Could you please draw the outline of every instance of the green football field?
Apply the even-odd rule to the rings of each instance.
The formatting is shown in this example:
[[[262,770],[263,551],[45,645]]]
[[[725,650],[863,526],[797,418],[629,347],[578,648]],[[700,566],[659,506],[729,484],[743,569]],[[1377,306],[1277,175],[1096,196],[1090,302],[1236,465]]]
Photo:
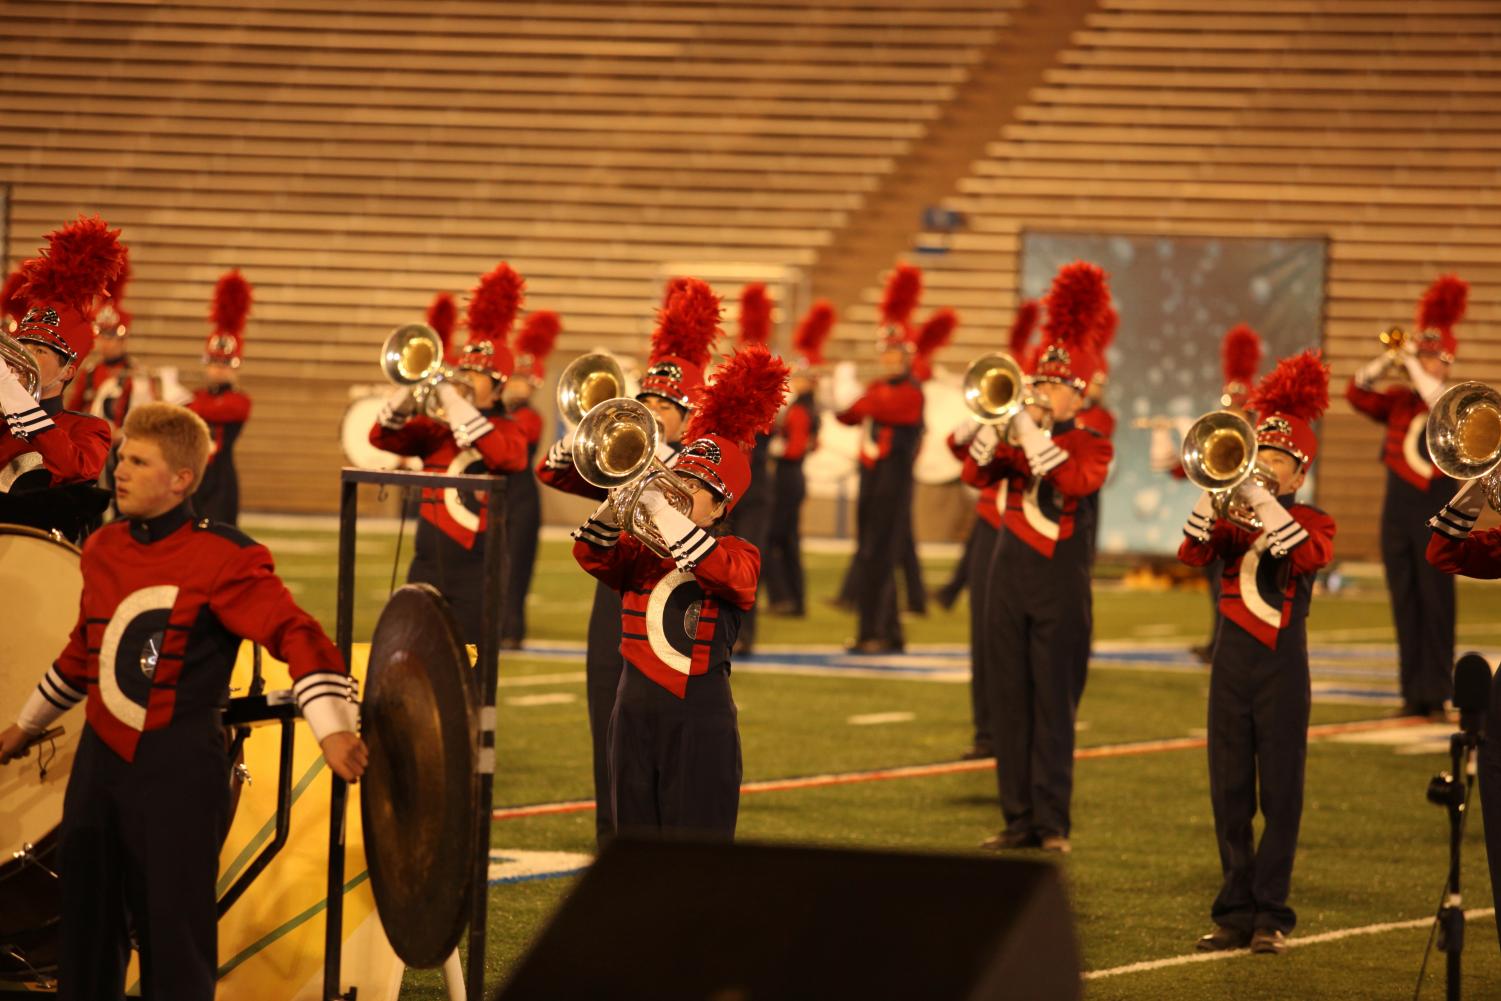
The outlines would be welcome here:
[[[1447,765],[1447,726],[1382,724],[1397,702],[1390,616],[1380,578],[1348,574],[1341,591],[1316,597],[1310,623],[1315,693],[1303,823],[1291,902],[1300,915],[1292,949],[1280,958],[1237,953],[1205,960],[1192,950],[1219,882],[1202,744],[1208,674],[1182,653],[1207,630],[1207,602],[1202,592],[1133,590],[1103,579],[1095,592],[1097,653],[1079,714],[1072,856],[1064,860],[1089,999],[1340,999],[1411,998],[1447,867],[1447,817],[1423,797],[1430,776]],[[809,555],[809,618],[762,618],[757,656],[736,662],[733,684],[740,713],[747,790],[742,799],[738,837],[761,841],[967,854],[1000,825],[993,768],[933,767],[893,778],[882,769],[954,763],[970,738],[964,651],[969,629],[965,603],[906,621],[912,653],[871,672],[836,654],[814,669],[791,655],[831,651],[852,634],[853,618],[826,605],[847,562],[843,555]],[[495,856],[532,852],[591,853],[595,837],[592,811],[533,813],[525,808],[592,798],[582,656],[568,645],[581,643],[593,588],[560,541],[544,542],[529,607],[530,635],[540,649],[502,659],[495,803],[507,812],[492,829]],[[488,969],[498,985],[577,878],[559,876],[491,886]],[[333,532],[254,524],[251,533],[269,544],[299,600],[332,628],[335,568]],[[1501,997],[1501,967],[1477,808],[1465,841],[1469,918],[1464,987],[1469,997]],[[395,538],[373,533],[361,539],[356,639],[366,638],[390,585]],[[1501,588],[1465,582],[1460,587],[1460,650],[1501,651]],[[437,971],[408,971],[402,999],[446,998]],[[1443,955],[1433,954],[1421,998],[1443,997]],[[858,781],[786,786],[778,780],[859,772]],[[930,589],[946,579],[953,560],[924,561]],[[942,902],[934,900],[932,920],[944,920]]]

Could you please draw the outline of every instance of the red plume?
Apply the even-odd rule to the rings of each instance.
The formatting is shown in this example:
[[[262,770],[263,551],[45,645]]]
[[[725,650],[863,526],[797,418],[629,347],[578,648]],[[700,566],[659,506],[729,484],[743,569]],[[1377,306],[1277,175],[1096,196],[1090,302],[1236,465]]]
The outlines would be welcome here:
[[[1120,320],[1119,312],[1112,305],[1107,302],[1101,317],[1097,334],[1097,344],[1099,353],[1103,356],[1105,352],[1113,343],[1117,334]]]
[[[1417,326],[1419,331],[1432,330],[1447,332],[1464,317],[1467,307],[1469,284],[1453,274],[1439,276],[1422,295],[1417,312]]]
[[[694,278],[673,279],[681,283],[659,312],[658,324],[652,335],[651,357],[655,359],[668,356],[681,358],[701,367],[707,366],[710,360],[712,345],[722,332],[719,324],[721,316],[720,300],[707,283]]]
[[[445,355],[452,344],[452,336],[457,323],[457,306],[454,296],[447,292],[440,292],[435,294],[426,312],[426,323],[438,334],[445,349]]]
[[[1044,325],[1044,341],[1049,344],[1059,344],[1068,349],[1095,350],[1101,321],[1110,302],[1106,273],[1095,264],[1077,260],[1060,269],[1046,298],[1047,318]]]
[[[682,440],[687,441],[712,433],[748,449],[753,446],[755,436],[770,430],[787,394],[790,369],[781,359],[771,354],[764,345],[753,345],[734,352],[714,373],[691,415]]]
[[[560,314],[549,310],[539,310],[529,313],[516,339],[517,352],[539,360],[547,357],[552,351],[561,330]]]
[[[98,298],[107,294],[111,282],[115,280],[124,266],[126,249],[119,241],[120,230],[110,230],[101,217],[80,217],[48,235],[48,246],[40,251],[42,256],[22,262],[21,269],[24,282],[22,294],[27,300],[65,304],[75,309],[86,318],[93,318]]]
[[[210,315],[215,332],[239,336],[243,332],[252,304],[252,287],[236,268],[219,277],[214,289]]]
[[[1026,300],[1021,303],[1014,318],[1008,339],[1008,350],[1013,358],[1020,361],[1036,325],[1039,311],[1038,303],[1034,300]]]
[[[28,307],[27,301],[20,291],[25,279],[21,269],[17,267],[7,278],[0,292],[0,309],[4,314],[18,322],[22,319]]]
[[[513,324],[523,298],[524,279],[507,263],[501,262],[490,272],[482,277],[478,285],[472,290],[467,310],[467,321],[472,339],[503,342]]]
[[[957,314],[953,309],[945,307],[934,312],[921,327],[916,340],[916,350],[918,355],[930,358],[936,351],[950,343],[959,321]]]
[[[825,298],[815,301],[799,323],[793,339],[794,347],[810,366],[822,365],[824,361],[823,347],[831,334],[837,317],[834,306]]]
[[[1322,359],[1322,351],[1311,349],[1298,355],[1282,359],[1275,368],[1262,379],[1247,401],[1246,408],[1263,418],[1278,413],[1296,417],[1311,423],[1319,419],[1328,407],[1329,401],[1328,391],[1329,369]]]
[[[683,290],[693,279],[679,276],[671,278],[665,283],[661,306],[665,308],[677,294]]]
[[[764,283],[756,282],[745,285],[740,293],[738,346],[744,347],[754,344],[768,344],[771,332],[773,305]]]
[[[888,324],[906,325],[920,298],[922,290],[922,274],[919,268],[906,264],[899,264],[890,272],[885,287],[881,304],[882,321]]]
[[[1221,346],[1222,370],[1225,384],[1236,383],[1250,385],[1261,363],[1263,345],[1260,336],[1247,324],[1238,324],[1224,335]]]

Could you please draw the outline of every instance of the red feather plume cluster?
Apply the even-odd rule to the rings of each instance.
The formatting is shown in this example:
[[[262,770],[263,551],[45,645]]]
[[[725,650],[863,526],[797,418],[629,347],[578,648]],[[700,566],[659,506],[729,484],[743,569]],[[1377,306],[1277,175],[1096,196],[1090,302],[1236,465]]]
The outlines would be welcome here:
[[[939,349],[950,343],[959,321],[958,315],[952,308],[944,307],[934,312],[924,323],[918,333],[916,340],[916,351],[919,356],[930,357]]]
[[[452,336],[458,320],[458,310],[456,301],[453,295],[447,292],[440,292],[435,294],[426,312],[426,322],[439,336],[445,348],[451,346]]]
[[[1097,346],[1102,355],[1113,343],[1118,331],[1120,317],[1117,310],[1107,302],[1100,319],[1099,328],[1097,334]]]
[[[713,342],[723,333],[720,327],[721,312],[720,301],[706,282],[692,278],[673,279],[681,284],[669,297],[659,313],[658,324],[652,335],[651,358],[656,359],[669,356],[681,358],[701,367],[709,364]]]
[[[1069,350],[1081,349],[1090,350],[1097,348],[1101,324],[1110,300],[1106,274],[1099,266],[1083,261],[1076,261],[1061,268],[1055,277],[1046,299],[1047,317],[1044,326],[1044,341],[1049,344],[1057,344]]]
[[[516,339],[516,348],[518,353],[528,355],[535,359],[545,359],[552,351],[561,330],[561,320],[558,312],[547,310],[540,310],[529,313]]]
[[[214,288],[210,316],[216,332],[238,335],[243,332],[252,304],[252,287],[238,269],[233,269],[219,278]]]
[[[762,345],[754,345],[735,351],[714,373],[692,412],[682,440],[687,441],[714,433],[746,449],[753,447],[755,435],[769,431],[787,395],[790,370],[786,363],[772,354]]]
[[[80,217],[48,235],[48,246],[40,251],[42,256],[25,261],[21,266],[24,284],[22,293],[27,300],[65,304],[92,318],[97,298],[107,294],[111,282],[117,278],[125,263],[126,248],[119,242],[120,230],[110,230],[101,217]]]
[[[680,276],[671,278],[665,283],[661,305],[664,309],[677,294],[695,279]]]
[[[1246,408],[1263,417],[1279,413],[1299,418],[1310,423],[1319,420],[1329,405],[1328,385],[1330,368],[1323,362],[1321,350],[1311,349],[1297,355],[1282,359],[1275,368],[1262,379],[1247,401]]]
[[[524,280],[508,263],[502,262],[483,277],[471,293],[466,318],[472,339],[503,342],[512,326],[523,299]]]
[[[1039,304],[1034,300],[1025,300],[1020,305],[1014,318],[1008,337],[1008,350],[1012,357],[1020,361],[1036,325],[1039,312]]]
[[[10,273],[0,291],[0,309],[4,314],[18,321],[22,319],[28,307],[27,300],[21,293],[21,288],[25,280],[23,272],[18,268]]]
[[[1447,332],[1464,317],[1467,308],[1469,284],[1453,274],[1440,276],[1432,283],[1421,298],[1417,312],[1417,326],[1419,331],[1432,330]]]
[[[828,300],[820,299],[813,303],[798,325],[793,340],[795,350],[804,357],[809,365],[820,365],[824,362],[823,347],[831,334],[836,318],[835,308]]]
[[[764,283],[756,282],[745,285],[740,296],[738,323],[738,345],[744,347],[753,344],[767,344],[770,338],[774,305]]]
[[[1222,339],[1221,352],[1222,371],[1225,383],[1237,382],[1249,386],[1261,363],[1263,348],[1262,340],[1251,327],[1245,324],[1238,324],[1227,332]]]
[[[906,264],[898,264],[889,275],[884,290],[881,306],[881,317],[886,324],[906,325],[918,303],[922,292],[922,274],[919,268]]]

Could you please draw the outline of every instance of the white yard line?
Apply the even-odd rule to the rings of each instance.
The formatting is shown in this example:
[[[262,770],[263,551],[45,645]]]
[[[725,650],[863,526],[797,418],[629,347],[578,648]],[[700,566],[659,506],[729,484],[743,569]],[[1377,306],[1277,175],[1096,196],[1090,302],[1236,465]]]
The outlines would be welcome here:
[[[1248,948],[1221,952],[1198,952],[1191,954],[1135,963],[1107,969],[1083,972],[1082,977],[1086,981],[1205,962],[1209,962],[1250,955]],[[1435,918],[1429,917],[1334,930],[1310,936],[1288,938],[1288,947],[1296,948],[1332,942],[1354,937],[1378,934],[1392,931],[1422,928],[1431,924]],[[1465,911],[1467,920],[1494,918],[1494,907]]]

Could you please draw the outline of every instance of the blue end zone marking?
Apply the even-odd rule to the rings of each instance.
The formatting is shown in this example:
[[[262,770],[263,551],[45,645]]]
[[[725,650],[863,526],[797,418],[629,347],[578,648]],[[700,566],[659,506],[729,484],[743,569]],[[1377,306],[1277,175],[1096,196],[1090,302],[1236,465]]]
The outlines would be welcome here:
[[[578,875],[587,870],[583,867],[573,869],[550,872],[513,876],[489,880],[489,885],[493,886],[567,877]]]

